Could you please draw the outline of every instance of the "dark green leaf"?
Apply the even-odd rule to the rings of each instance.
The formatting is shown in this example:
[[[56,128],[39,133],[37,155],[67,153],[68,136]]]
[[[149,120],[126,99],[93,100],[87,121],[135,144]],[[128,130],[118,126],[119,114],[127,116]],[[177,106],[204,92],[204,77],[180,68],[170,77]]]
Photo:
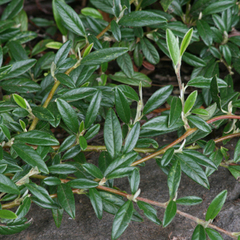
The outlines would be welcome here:
[[[117,62],[119,66],[123,72],[128,78],[132,78],[134,74],[134,71],[132,62],[131,58],[128,53],[126,53],[122,55],[117,58]]]
[[[91,180],[83,178],[77,178],[79,179],[75,179],[68,182],[68,184],[71,188],[86,189],[97,187],[99,185],[98,182]]]
[[[216,196],[209,206],[206,214],[205,220],[207,221],[211,219],[212,220],[217,216],[221,209],[224,204],[225,201],[227,196],[227,190],[224,190]]]
[[[52,39],[44,39],[40,41],[33,47],[31,54],[31,56],[37,55],[38,54],[42,52],[47,49],[46,44],[53,41]]]
[[[214,57],[218,59],[221,59],[221,54],[217,48],[213,46],[211,46],[210,45],[209,50]]]
[[[208,15],[221,12],[233,6],[234,6],[235,2],[236,1],[227,0],[222,1],[214,2],[209,5],[204,9],[202,13],[205,15]]]
[[[221,99],[219,95],[219,90],[218,85],[217,78],[215,75],[212,79],[210,86],[210,90],[213,101],[214,102],[216,102],[219,109],[220,108],[221,110]]]
[[[210,240],[223,240],[222,236],[216,231],[213,229],[209,228],[205,228],[205,230]]]
[[[211,32],[211,31],[210,27],[206,21],[201,19],[197,21],[197,28],[198,32],[204,43],[208,46],[212,45],[213,39]]]
[[[125,204],[121,206],[116,214],[113,222],[112,233],[112,239],[114,240],[120,237],[120,235],[124,232],[131,220],[133,212],[133,204],[129,199]]]
[[[136,167],[129,178],[129,180],[131,191],[131,193],[134,194],[136,193],[139,187],[140,179],[140,174],[138,169]]]
[[[45,146],[50,146],[59,145],[59,143],[57,139],[53,136],[46,132],[45,132],[38,130],[32,130],[32,131],[21,133],[15,136],[15,140],[19,140],[19,141],[34,145]]]
[[[235,163],[239,162],[240,160],[240,141],[239,139],[235,147],[234,154],[234,159],[233,159]]]
[[[198,224],[195,229],[192,236],[191,240],[206,240],[206,236],[205,229],[202,225]]]
[[[64,28],[65,26],[67,29],[80,36],[86,36],[86,34],[85,29],[81,20],[75,11],[68,5],[66,3],[59,0],[56,0],[55,2],[57,10],[64,24]]]
[[[71,105],[69,105],[66,101],[61,99],[57,99],[57,106],[63,120],[66,125],[69,129],[75,133],[79,132],[78,131],[78,119],[76,113],[73,109]]]
[[[33,113],[38,119],[46,121],[55,121],[55,118],[53,114],[47,109],[40,106],[36,107],[32,107],[32,111]]]
[[[168,119],[168,126],[170,126],[174,125],[179,118],[180,118],[182,110],[182,104],[180,98],[175,96],[175,97],[172,98],[170,107],[170,111]]]
[[[205,132],[209,132],[209,134],[212,130],[210,126],[208,125],[206,121],[205,121],[201,118],[197,116],[191,115],[187,117],[187,118],[191,124],[192,124],[199,129]]]
[[[96,178],[102,179],[103,177],[103,175],[101,171],[98,167],[93,164],[87,163],[83,164],[82,166],[84,169],[86,171],[91,175]]]
[[[175,201],[171,200],[168,204],[168,205],[165,211],[163,221],[163,227],[165,227],[170,224],[174,217],[175,217],[177,210],[177,206]]]
[[[140,43],[137,43],[137,44],[134,50],[134,56],[133,54],[134,60],[134,61],[137,67],[140,67],[142,65],[143,61],[143,55],[141,50],[141,46]]]
[[[60,185],[61,184],[61,180],[59,178],[55,177],[48,177],[44,179],[43,182],[47,185],[51,186]]]
[[[61,225],[62,219],[62,218],[64,210],[65,209],[59,208],[55,209],[52,209],[52,213],[55,224],[58,229]]]
[[[164,154],[163,154],[161,162],[161,165],[164,167],[168,165],[172,159],[174,155],[174,150],[173,148],[169,148],[169,150],[168,148]]]
[[[4,10],[1,16],[1,20],[10,19],[14,18],[22,9],[23,7],[23,2],[25,1],[21,0],[12,0],[7,6]]]
[[[197,77],[190,80],[187,84],[188,86],[192,86],[202,88],[210,88],[210,86],[212,78],[207,78],[200,76],[202,77]],[[219,78],[217,78],[217,81],[219,88],[223,88],[227,87],[227,83],[221,79]]]
[[[144,215],[153,222],[157,224],[157,225],[161,225],[162,224],[160,220],[157,217],[157,211],[149,204],[141,201],[137,201],[137,204],[139,208],[140,209],[144,211]]]
[[[74,144],[76,140],[76,136],[75,135],[71,135],[67,137],[62,143],[59,149],[58,148],[58,152],[62,152],[66,150]]]
[[[167,180],[169,191],[169,195],[171,201],[174,198],[179,186],[181,178],[181,169],[179,161],[175,161],[171,168],[170,169],[168,175],[168,180]]]
[[[89,188],[89,196],[91,203],[98,218],[98,219],[102,219],[103,208],[102,199],[100,195],[96,189],[95,188],[91,188],[90,190]]]
[[[102,92],[98,90],[94,95],[91,101],[86,114],[85,121],[85,127],[88,128],[91,126],[91,125],[96,119],[102,98]]]
[[[122,47],[112,47],[110,48],[102,49],[92,52],[81,60],[81,65],[98,65],[113,60],[118,57],[122,55],[128,51],[128,48]]]
[[[18,224],[4,226],[0,226],[0,234],[5,235],[10,235],[16,233],[18,233],[24,230],[29,227],[31,223],[30,221],[25,221],[27,222],[16,223]]]
[[[75,166],[65,163],[63,164],[56,164],[48,167],[50,173],[55,174],[69,174],[74,173],[78,170],[75,167]]]
[[[166,22],[166,18],[156,13],[155,13],[148,11],[135,11],[123,16],[119,22],[119,25],[134,27],[141,27],[156,24],[161,24]]]
[[[64,85],[70,88],[75,88],[75,84],[71,77],[70,77],[67,75],[63,73],[59,73],[55,75],[56,79]]]
[[[76,101],[77,101],[81,99],[84,99],[89,96],[94,94],[96,91],[96,89],[95,88],[87,87],[82,87],[78,88],[68,91],[62,95],[61,94],[61,98],[65,100],[66,101],[71,101],[69,102]]]
[[[150,97],[145,105],[143,110],[143,114],[145,115],[149,113],[154,110],[165,102],[171,93],[173,89],[173,87],[172,85],[168,85],[168,86],[163,87],[158,90]]]
[[[57,191],[58,201],[62,208],[68,213],[71,218],[75,219],[75,202],[74,195],[73,195],[71,187],[67,184],[62,184],[58,186]]]
[[[135,168],[133,167],[123,167],[121,168],[121,167],[114,170],[108,174],[107,174],[106,178],[109,179],[122,178],[128,176],[130,176]]]
[[[140,124],[141,123],[137,122],[130,131],[127,136],[125,140],[125,144],[123,148],[123,153],[126,153],[132,151],[136,144],[138,140],[140,132]]]
[[[111,23],[111,28],[113,36],[118,42],[121,41],[121,33],[119,25],[117,24],[115,20],[112,20]]]
[[[122,133],[120,124],[116,115],[112,109],[110,109],[107,114],[104,126],[104,141],[109,154],[112,158],[113,159],[118,156],[121,150],[122,146]]]
[[[210,155],[212,152],[213,154],[213,152],[215,148],[215,144],[214,140],[210,140],[210,142],[209,140],[204,148],[203,154],[204,153],[206,155]]]
[[[160,2],[165,12],[167,11],[169,7],[173,0],[161,0]]]
[[[202,203],[202,199],[200,197],[192,196],[185,196],[187,197],[183,197],[176,200],[176,203],[182,205],[186,205],[190,206],[195,205]]]
[[[229,66],[231,65],[232,59],[232,55],[229,47],[227,46],[229,45],[224,44],[226,45],[220,45],[220,48],[219,46],[221,53],[222,53],[224,58]]]
[[[188,64],[195,67],[204,67],[206,65],[205,61],[195,55],[191,54],[192,53],[185,52],[182,57],[183,61],[184,61]]]
[[[126,85],[118,85],[117,88],[118,88],[123,92],[126,97],[135,101],[139,101],[139,99],[138,95],[134,89]]]
[[[31,205],[31,202],[30,197],[26,197],[23,201],[21,205],[20,205],[16,211],[16,215],[18,216],[17,219],[21,219],[22,218],[27,214],[30,209]]]
[[[100,124],[96,124],[94,125],[86,132],[84,136],[86,140],[88,140],[92,138],[99,132],[100,128]]]
[[[13,194],[20,194],[18,187],[17,187],[13,181],[4,175],[2,174],[0,174],[0,191],[3,192]]]
[[[44,161],[38,153],[31,147],[21,143],[14,143],[12,146],[12,147],[19,157],[28,164],[33,167],[37,167],[39,170],[40,171],[47,174],[49,173],[49,171]]]

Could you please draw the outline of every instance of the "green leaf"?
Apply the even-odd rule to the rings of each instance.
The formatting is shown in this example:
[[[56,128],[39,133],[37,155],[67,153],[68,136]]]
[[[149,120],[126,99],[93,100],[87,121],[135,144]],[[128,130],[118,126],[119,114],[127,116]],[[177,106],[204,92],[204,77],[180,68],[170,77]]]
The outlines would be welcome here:
[[[161,24],[166,22],[166,18],[156,13],[151,12],[142,10],[143,11],[134,11],[128,14],[123,16],[119,22],[119,25],[125,26],[136,27],[143,27],[155,24]]]
[[[198,224],[195,229],[192,236],[191,240],[206,240],[206,236],[205,229],[202,225]]]
[[[169,53],[173,62],[174,67],[176,70],[177,66],[177,65],[181,64],[180,61],[181,56],[180,55],[179,45],[178,40],[174,35],[170,29],[167,29],[166,34],[166,40]]]
[[[205,228],[205,230],[210,240],[223,240],[222,236],[215,230],[210,228]]]
[[[52,146],[59,145],[59,143],[57,139],[53,136],[46,132],[45,132],[38,130],[32,130],[32,131],[21,133],[15,136],[15,140],[18,140],[22,142],[34,145],[45,146]]]
[[[97,19],[103,19],[103,17],[100,12],[95,9],[95,8],[90,7],[86,7],[82,9],[81,8],[81,13],[86,16],[90,16]]]
[[[35,116],[39,119],[45,121],[50,121],[48,122],[55,121],[55,118],[53,114],[47,109],[40,106],[36,107],[32,107],[32,111]]]
[[[154,110],[165,102],[171,93],[173,89],[173,87],[172,85],[168,85],[168,86],[163,87],[158,90],[153,94],[152,95],[148,100],[144,107],[143,111],[143,115],[145,115],[149,113]]]
[[[22,218],[29,212],[31,205],[31,201],[30,197],[26,197],[23,201],[21,205],[18,208],[15,213],[16,213],[17,217],[17,219],[21,219]]]
[[[0,128],[3,133],[7,138],[9,141],[11,138],[11,137],[9,129],[4,125],[0,124]]]
[[[169,7],[173,0],[161,0],[160,2],[165,12],[167,11]]]
[[[212,131],[211,127],[207,124],[208,123],[201,118],[197,116],[191,115],[187,117],[188,121],[196,127],[201,130],[205,132],[211,133],[210,132]]]
[[[86,129],[90,127],[91,125],[96,119],[100,106],[102,98],[102,93],[99,89],[94,95],[91,101],[86,114],[85,121],[85,125]]]
[[[120,235],[124,232],[131,220],[133,212],[133,204],[129,199],[125,204],[120,207],[114,218],[112,230],[112,239],[114,240],[120,237]]]
[[[168,148],[164,154],[163,154],[161,162],[161,165],[164,167],[168,165],[172,159],[174,155],[174,150],[173,148],[169,148],[169,150]]]
[[[25,98],[23,98],[20,96],[16,94],[13,94],[13,98],[16,103],[22,108],[27,109],[27,105],[24,99]]]
[[[60,185],[61,184],[61,180],[59,178],[55,177],[48,177],[44,179],[43,182],[47,185],[51,186]]]
[[[113,60],[118,57],[122,55],[128,51],[128,48],[122,47],[112,47],[110,48],[102,49],[92,52],[81,60],[81,65],[98,65]]]
[[[149,77],[142,73],[138,72],[134,72],[134,74],[132,78],[128,78],[123,72],[118,72],[113,75],[110,74],[109,77],[113,80],[129,85],[135,86],[139,86],[140,82],[142,83],[142,87],[150,87],[151,85],[151,79]]]
[[[99,218],[97,219],[102,219],[103,208],[102,199],[99,193],[95,188],[91,188],[90,190],[89,188],[89,196],[90,200],[95,212],[97,217]]]
[[[9,79],[17,77],[21,75],[27,71],[31,68],[32,68],[35,63],[36,63],[36,59],[26,59],[28,60],[24,60],[18,61],[13,63],[11,68],[7,75],[1,74],[0,76],[0,80]]]
[[[153,222],[157,224],[157,225],[161,225],[162,224],[160,220],[157,217],[157,211],[149,204],[145,202],[139,201],[137,201],[137,204],[139,208],[140,209],[144,211],[144,215]]]
[[[140,39],[141,48],[144,55],[148,62],[152,64],[157,64],[160,60],[160,58],[158,52],[154,46],[146,37]]]
[[[84,189],[94,188],[98,186],[99,185],[98,182],[91,180],[83,178],[77,178],[79,179],[75,179],[68,182],[68,184],[71,188]]]
[[[136,152],[130,152],[125,154],[121,156],[120,156],[112,161],[111,163],[107,168],[104,173],[104,176],[106,176],[115,170],[115,169],[127,167],[131,165],[136,159],[138,155]]]
[[[172,200],[174,198],[179,186],[181,178],[181,169],[179,161],[175,161],[171,168],[170,169],[168,175],[167,184],[168,182],[169,194],[170,200]]]
[[[219,95],[219,90],[218,85],[217,78],[215,75],[212,79],[210,86],[210,92],[214,103],[215,102],[216,102],[219,109],[221,109],[221,99]]]
[[[202,77],[197,77],[188,81],[187,85],[190,86],[202,88],[210,88],[212,78],[207,78],[200,76]],[[224,88],[227,87],[227,83],[223,80],[219,78],[217,78],[218,87],[220,88]]]
[[[86,132],[84,136],[86,140],[88,140],[92,138],[99,132],[100,128],[100,124],[96,124],[94,125]]]
[[[3,235],[10,235],[16,233],[18,233],[24,230],[30,226],[31,222],[29,221],[23,222],[23,221],[19,223],[15,223],[14,225],[9,225],[9,224],[6,226],[0,226],[0,234]]]
[[[31,80],[26,78],[19,78],[17,79],[11,79],[4,81],[0,82],[0,85],[4,90],[12,92],[24,93],[28,92],[29,93],[36,92],[40,90],[41,90],[41,88],[38,84]]]
[[[12,27],[15,23],[13,20],[1,20],[0,23],[0,33],[3,32],[8,29]]]
[[[12,0],[7,6],[4,10],[1,16],[1,20],[11,19],[13,18],[22,10],[23,6],[23,0]]]
[[[206,216],[205,219],[207,221],[211,219],[212,220],[217,216],[221,209],[224,204],[225,201],[227,196],[227,190],[224,190],[216,196],[209,206],[207,210]]]
[[[76,87],[74,82],[71,77],[70,77],[67,75],[63,73],[57,73],[55,76],[57,80],[63,84],[64,85],[70,88],[74,88]]]
[[[3,192],[13,194],[20,194],[20,192],[18,188],[13,181],[4,175],[2,174],[0,174],[0,192]]]
[[[17,217],[17,215],[13,212],[11,211],[6,209],[2,209],[1,211],[0,209],[0,218],[7,219],[16,219]]]
[[[134,89],[126,85],[118,85],[117,88],[118,88],[123,92],[126,97],[130,99],[135,101],[139,101],[139,99],[138,95]]]
[[[182,205],[186,205],[190,206],[195,205],[202,203],[202,199],[200,197],[194,196],[185,196],[187,197],[183,197],[176,200],[176,203]]]
[[[139,187],[140,179],[140,174],[138,169],[136,167],[129,178],[129,180],[131,191],[131,193],[134,194],[136,193]]]
[[[88,55],[91,51],[93,47],[94,43],[92,43],[88,45],[85,50],[83,56],[83,58]]]
[[[117,58],[117,62],[119,66],[123,72],[128,78],[132,78],[134,74],[133,66],[131,58],[128,53],[126,53],[122,55]]]
[[[188,64],[194,67],[204,67],[206,66],[206,62],[202,59],[193,54],[186,52],[185,52],[182,57],[183,61],[184,61]]]
[[[169,117],[168,118],[168,126],[171,126],[175,124],[177,120],[181,117],[182,108],[182,104],[180,98],[175,96],[174,96],[171,101]]]
[[[122,168],[118,168],[114,170],[105,177],[108,179],[112,179],[121,178],[132,175],[132,173],[135,168],[133,167],[124,167]]]
[[[30,41],[38,36],[36,32],[28,31],[24,31],[26,32],[21,32],[19,33],[9,40],[10,41],[14,41],[14,42],[18,41],[21,44],[23,44]]]
[[[122,121],[128,124],[130,120],[130,115],[131,113],[129,104],[125,96],[119,88],[115,88],[115,103],[117,112],[119,116]]]
[[[123,148],[123,153],[127,153],[133,150],[138,140],[140,132],[140,124],[138,121],[132,128],[128,134],[125,140],[125,144]]]
[[[39,170],[40,171],[47,174],[49,173],[49,171],[44,161],[38,153],[31,147],[21,143],[14,143],[12,146],[12,147],[19,157],[28,164],[33,167],[37,167]]]
[[[227,0],[222,1],[214,2],[210,4],[204,9],[202,13],[205,15],[211,15],[209,14],[219,13],[226,10],[227,9],[235,5],[235,1]]]
[[[231,66],[232,59],[232,55],[229,47],[227,46],[229,45],[224,44],[226,45],[220,45],[220,46],[219,48],[224,57],[224,58],[229,66]]]
[[[33,48],[31,52],[31,56],[37,55],[38,54],[42,52],[47,49],[46,44],[53,41],[52,39],[44,39],[40,41],[33,47]]]
[[[114,19],[113,21],[112,19],[111,24],[111,30],[114,38],[119,42],[121,41],[121,31],[119,26]]]
[[[48,167],[50,173],[55,174],[71,174],[76,172],[77,170],[75,166],[65,163],[63,164],[56,164]]]
[[[239,162],[240,160],[240,141],[239,139],[235,147],[234,154],[234,158],[233,159],[235,163]]]
[[[71,187],[67,184],[60,184],[57,189],[57,193],[58,201],[61,206],[69,215],[72,219],[75,219],[75,202],[74,195],[73,195]]]
[[[190,29],[189,29],[187,33],[185,35],[182,41],[180,48],[180,56],[182,57],[186,49],[190,43],[192,36],[193,32],[193,28],[192,28]]]
[[[64,211],[64,209],[60,208],[56,208],[58,209],[52,209],[51,208],[53,217],[56,227],[59,228],[61,226],[62,218]]]
[[[68,5],[66,3],[59,0],[56,0],[55,2],[57,10],[64,24],[64,28],[65,26],[66,28],[79,36],[86,36],[86,34],[85,29],[81,20],[75,11]],[[65,34],[65,31],[64,32]]]
[[[188,97],[184,104],[184,114],[188,113],[189,112],[190,112],[196,101],[198,93],[196,89],[195,91],[192,92]]]
[[[79,132],[78,131],[78,125],[79,127],[77,115],[75,111],[73,110],[72,106],[68,104],[65,100],[60,99],[56,99],[58,100],[56,101],[59,112],[60,113],[63,120],[66,125],[69,129],[75,133]]]
[[[214,57],[218,59],[221,59],[222,58],[221,54],[217,48],[213,46],[211,46],[210,45],[209,50],[213,56]]]
[[[83,136],[79,136],[79,144],[81,148],[81,150],[84,150],[82,151],[86,150],[87,146],[87,142],[85,137]]]
[[[81,87],[79,88],[78,88],[71,90],[68,91],[62,95],[61,94],[61,99],[64,99],[66,101],[70,101],[70,102],[74,101],[78,101],[78,100],[87,98],[89,96],[93,95],[96,91],[96,89],[95,88],[87,87]]]
[[[93,164],[87,163],[83,164],[82,165],[82,166],[84,169],[86,171],[91,175],[96,178],[102,179],[104,177],[103,174],[99,168]]]
[[[140,43],[137,43],[134,50],[134,56],[133,54],[134,61],[137,67],[140,67],[142,65],[143,61],[143,55],[141,50],[141,46]]]
[[[212,139],[210,140],[209,140],[204,148],[203,153],[205,155],[209,155],[213,153],[216,145],[213,139]]]
[[[70,51],[71,47],[71,41],[69,40],[63,44],[57,52],[54,59],[54,64],[55,62],[56,66],[60,66],[66,59]]]
[[[178,160],[180,160],[181,166],[182,171],[193,180],[204,187],[208,189],[209,189],[209,183],[206,175],[203,170],[195,161],[190,158],[188,158],[182,154],[176,153],[175,155]]]
[[[165,210],[163,221],[163,227],[165,227],[170,224],[174,217],[175,217],[177,210],[177,206],[175,201],[171,200],[168,204],[166,209]]]
[[[212,36],[210,27],[206,21],[201,19],[197,21],[197,28],[198,32],[204,43],[208,46],[212,45],[213,41],[213,37]]]
[[[200,108],[196,108],[198,109],[194,109],[190,112],[192,113],[203,116],[209,116],[209,114],[207,110]]]
[[[112,159],[116,158],[119,154],[121,150],[122,146],[122,133],[120,124],[116,115],[112,109],[109,109],[108,113],[107,114],[104,126],[104,141],[108,152],[112,158]]]

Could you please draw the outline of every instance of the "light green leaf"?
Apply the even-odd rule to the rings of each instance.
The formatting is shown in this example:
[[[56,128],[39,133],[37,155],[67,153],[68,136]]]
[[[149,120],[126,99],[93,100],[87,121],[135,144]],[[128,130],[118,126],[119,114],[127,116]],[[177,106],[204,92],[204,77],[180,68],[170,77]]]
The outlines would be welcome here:
[[[2,209],[1,211],[0,209],[0,218],[5,219],[16,219],[17,217],[17,215],[15,213],[11,211],[6,209]]]
[[[197,98],[198,93],[196,89],[195,91],[194,91],[190,94],[185,102],[184,107],[184,114],[185,114],[191,111],[191,110],[194,105]]]
[[[187,33],[185,35],[182,41],[180,48],[180,55],[182,58],[183,54],[190,43],[192,36],[193,32],[193,28],[189,29]]]

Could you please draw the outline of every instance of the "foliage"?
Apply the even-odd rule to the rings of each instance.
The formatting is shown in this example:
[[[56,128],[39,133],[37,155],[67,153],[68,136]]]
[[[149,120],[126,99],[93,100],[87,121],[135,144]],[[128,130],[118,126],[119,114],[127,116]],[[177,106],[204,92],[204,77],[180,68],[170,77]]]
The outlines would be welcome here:
[[[52,0],[54,22],[39,17],[30,20],[37,26],[43,28],[47,34],[40,36],[37,32],[28,29],[28,17],[23,8],[23,0],[1,1],[1,4],[8,3],[5,7],[0,20],[0,86],[3,90],[4,95],[0,105],[0,234],[4,235],[17,233],[27,228],[31,224],[25,217],[29,210],[32,202],[43,208],[51,209],[57,228],[61,225],[62,214],[65,210],[71,218],[75,219],[75,204],[74,193],[87,195],[98,218],[101,219],[104,211],[115,215],[112,230],[112,239],[117,239],[125,230],[131,221],[143,221],[136,209],[136,204],[151,221],[166,228],[177,214],[187,215],[177,209],[178,204],[193,205],[201,203],[202,199],[196,196],[177,197],[182,173],[205,188],[210,189],[208,177],[220,167],[227,167],[236,179],[240,177],[239,159],[240,143],[238,141],[233,159],[228,159],[223,148],[218,149],[215,144],[216,140],[205,141],[205,137],[215,130],[225,128],[220,142],[239,135],[239,117],[233,113],[240,107],[239,93],[234,91],[232,75],[240,70],[240,36],[236,29],[239,25],[239,1],[197,0],[199,1],[171,0],[152,1],[104,0],[100,1],[90,0],[87,7],[77,14],[71,5],[62,0]],[[155,157],[160,169],[168,175],[169,199],[168,203],[159,203],[139,197],[140,169],[144,172],[144,162]],[[178,80],[180,95],[174,97],[172,84],[159,89],[146,101],[143,95],[143,88],[151,86],[151,79],[139,70],[144,66],[155,67],[164,55],[170,58]],[[206,221],[191,217],[198,224],[193,233],[192,239],[206,239],[206,234],[211,239],[223,239],[211,223],[221,209],[227,197],[227,190],[223,190],[210,204],[206,214]],[[179,137],[174,142],[166,146],[159,146],[153,137],[176,131]],[[115,189],[114,179],[128,177],[131,191],[131,195]],[[191,78],[185,86],[182,82],[180,73],[183,62],[193,67]],[[86,162],[85,151],[101,151],[97,165]],[[103,122],[104,147],[88,144],[99,132],[102,127]],[[147,115],[167,102],[171,108],[147,121]],[[66,133],[64,141],[60,142],[53,133],[56,128]],[[151,205],[155,205],[165,208],[162,222],[158,219],[156,209]],[[108,69],[114,59],[121,71],[113,72]],[[51,34],[60,30],[63,41],[58,43]],[[225,77],[219,74],[221,64],[227,71]],[[239,234],[217,229],[234,238]],[[110,22],[104,20],[103,11],[109,15]],[[15,213],[9,209],[18,206]],[[139,153],[149,154],[145,157]],[[41,179],[40,183],[34,179]]]

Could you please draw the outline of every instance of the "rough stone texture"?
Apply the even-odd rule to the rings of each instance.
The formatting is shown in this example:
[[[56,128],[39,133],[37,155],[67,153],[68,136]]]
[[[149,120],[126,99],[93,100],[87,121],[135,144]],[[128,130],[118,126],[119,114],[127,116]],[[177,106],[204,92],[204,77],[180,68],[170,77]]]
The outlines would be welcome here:
[[[102,220],[98,220],[87,196],[79,195],[75,197],[76,201],[76,220],[71,219],[66,213],[64,215],[61,227],[57,229],[54,223],[50,210],[43,209],[33,204],[26,218],[32,218],[33,222],[31,226],[23,232],[10,236],[2,236],[0,239],[5,240],[33,240],[44,240],[48,239],[55,240],[110,240],[113,216],[104,212]],[[182,178],[178,193],[178,197],[193,195],[203,198],[203,204],[192,206],[178,206],[178,210],[184,211],[202,219],[204,219],[207,208],[214,197],[224,189],[228,189],[228,196],[222,211],[213,223],[220,227],[230,231],[240,232],[240,212],[239,208],[240,202],[238,201],[240,190],[240,184],[231,175],[227,169],[223,168],[219,168],[219,170],[212,174],[209,178],[211,189],[207,190],[191,180],[186,175],[182,174]],[[186,240],[190,239],[196,225],[197,224],[177,214],[172,223],[165,228],[156,225],[144,217],[144,223],[131,222],[126,230],[119,239],[124,240],[165,240],[169,239],[174,240]],[[141,167],[141,196],[155,201],[164,202],[168,200],[167,176],[159,169],[154,159],[147,162],[145,167]],[[116,181],[116,185],[121,189],[129,192],[127,177]],[[162,221],[164,210],[157,208],[158,212],[158,216]],[[225,240],[230,240],[231,238],[223,234],[222,235]],[[231,141],[235,147],[236,140]],[[137,210],[138,208],[135,204]]]

